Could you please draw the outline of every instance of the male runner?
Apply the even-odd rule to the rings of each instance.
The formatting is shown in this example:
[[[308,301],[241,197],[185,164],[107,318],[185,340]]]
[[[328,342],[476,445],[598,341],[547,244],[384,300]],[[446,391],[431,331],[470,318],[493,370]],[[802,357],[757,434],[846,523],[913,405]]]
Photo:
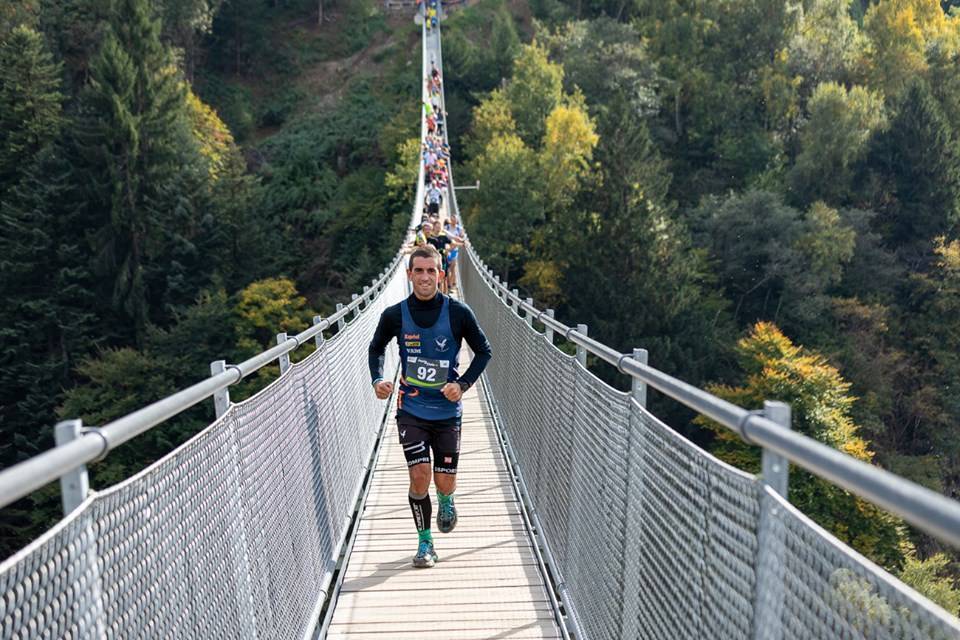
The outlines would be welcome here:
[[[383,357],[386,346],[394,337],[398,341],[402,369],[397,400],[397,422],[400,442],[407,462],[410,480],[409,500],[419,538],[418,551],[412,562],[415,567],[432,567],[437,560],[431,531],[430,466],[430,450],[433,450],[433,476],[438,498],[437,528],[444,534],[452,531],[458,519],[453,499],[460,446],[461,396],[479,377],[492,355],[490,345],[469,307],[440,293],[437,288],[444,277],[440,253],[430,244],[415,248],[410,257],[407,274],[414,291],[408,298],[384,311],[369,347],[369,367],[376,396],[384,400],[393,392],[393,384],[383,379]],[[461,376],[458,372],[458,354],[464,338],[475,355],[467,371]]]
[[[445,274],[449,269],[448,264],[449,252],[462,245],[462,241],[461,237],[453,238],[447,235],[438,217],[431,216],[432,223],[429,231],[425,229],[427,243],[435,247],[438,251],[441,257],[441,271]],[[447,279],[444,275],[440,283],[440,291],[445,294],[449,292]]]

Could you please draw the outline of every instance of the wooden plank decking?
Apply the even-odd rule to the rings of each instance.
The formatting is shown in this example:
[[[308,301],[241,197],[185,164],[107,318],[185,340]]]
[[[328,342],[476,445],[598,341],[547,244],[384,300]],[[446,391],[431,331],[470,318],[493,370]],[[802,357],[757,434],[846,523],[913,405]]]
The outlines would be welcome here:
[[[353,549],[345,568],[345,576],[327,634],[329,639],[370,640],[561,638],[534,550],[520,515],[520,508],[499,445],[480,384],[465,393],[460,460],[456,496],[459,524],[449,535],[435,531],[436,495],[433,487],[435,547],[441,560],[431,569],[415,569],[410,565],[418,542],[407,499],[408,479],[405,461],[397,438],[395,421],[391,415]],[[465,348],[460,357],[464,367],[469,353]]]

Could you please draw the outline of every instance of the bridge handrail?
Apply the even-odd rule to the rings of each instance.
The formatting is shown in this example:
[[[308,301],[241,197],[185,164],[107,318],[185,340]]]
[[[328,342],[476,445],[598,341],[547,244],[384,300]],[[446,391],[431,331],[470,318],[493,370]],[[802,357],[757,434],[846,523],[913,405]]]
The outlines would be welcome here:
[[[757,412],[749,411],[634,359],[631,354],[622,353],[561,322],[511,291],[479,257],[471,245],[467,252],[481,267],[480,271],[487,283],[496,290],[504,302],[616,368],[623,373],[652,386],[671,398],[730,429],[745,441],[774,451],[798,466],[886,509],[929,534],[960,549],[960,503],[881,468],[859,460],[805,435],[786,429]]]
[[[405,255],[404,248],[410,240],[413,229],[419,222],[423,199],[423,163],[418,160],[419,170],[412,211],[403,245],[389,265],[362,294],[358,294],[350,303],[295,336],[240,363],[226,366],[226,370],[100,427],[84,427],[79,437],[66,444],[61,445],[0,471],[0,509],[26,496],[83,465],[101,460],[113,449],[237,383],[246,377],[296,350],[305,343],[335,326],[376,298],[386,285]],[[430,100],[423,81],[429,74],[425,51],[425,37],[422,33],[421,57],[422,61],[421,88],[421,100]],[[426,124],[421,104],[421,142],[426,138]]]
[[[228,365],[226,371],[208,378],[189,387],[100,427],[85,427],[81,436],[68,444],[56,447],[0,472],[0,507],[4,507],[53,481],[79,466],[103,459],[109,451],[236,383],[267,365],[292,352],[325,330],[330,329],[375,298],[389,280],[402,258],[399,254],[368,290],[338,311],[283,343],[262,352],[236,365]]]

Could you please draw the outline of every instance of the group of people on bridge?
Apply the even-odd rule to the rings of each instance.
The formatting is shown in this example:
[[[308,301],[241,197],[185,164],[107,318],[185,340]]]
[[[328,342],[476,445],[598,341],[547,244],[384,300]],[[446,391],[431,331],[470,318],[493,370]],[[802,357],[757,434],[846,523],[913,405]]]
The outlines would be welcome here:
[[[441,210],[445,203],[443,193],[449,188],[449,173],[450,151],[443,134],[445,115],[442,97],[442,77],[437,65],[433,62],[425,85],[429,100],[423,102],[424,115],[427,132],[421,148],[421,161],[423,165],[424,185],[424,199],[420,225],[416,229],[414,247],[433,245],[440,254],[444,276],[440,283],[440,291],[446,295],[456,286],[457,278],[456,274],[458,250],[465,240],[463,228],[454,212],[448,211],[445,220],[441,216]]]
[[[384,310],[368,349],[369,369],[374,392],[379,399],[387,399],[395,392],[394,384],[383,376],[384,356],[387,345],[396,338],[400,354],[401,373],[396,391],[398,436],[409,470],[408,500],[418,536],[418,545],[412,566],[420,568],[432,567],[439,559],[434,547],[432,528],[432,503],[429,492],[432,477],[437,493],[436,528],[442,533],[450,533],[457,524],[457,512],[454,501],[461,440],[462,396],[478,379],[492,356],[492,350],[472,310],[464,303],[448,296],[448,273],[454,269],[457,248],[463,243],[463,230],[454,216],[449,216],[443,225],[443,191],[449,187],[450,153],[443,136],[442,78],[436,64],[432,64],[426,81],[430,101],[423,104],[428,131],[420,153],[426,188],[421,223],[418,228],[407,266],[407,275],[413,291],[405,300]],[[459,354],[464,340],[474,354],[466,372],[459,373]]]
[[[438,23],[439,0],[427,0],[424,9],[424,19],[428,30],[436,28]],[[416,0],[418,10],[420,10],[424,0]]]

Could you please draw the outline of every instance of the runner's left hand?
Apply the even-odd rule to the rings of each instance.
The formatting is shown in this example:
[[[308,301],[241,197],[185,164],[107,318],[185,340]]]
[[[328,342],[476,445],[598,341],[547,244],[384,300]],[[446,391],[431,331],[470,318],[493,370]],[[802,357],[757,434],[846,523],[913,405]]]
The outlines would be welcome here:
[[[452,402],[458,402],[461,398],[462,394],[462,390],[459,384],[449,382],[442,387],[441,391],[446,399]]]

